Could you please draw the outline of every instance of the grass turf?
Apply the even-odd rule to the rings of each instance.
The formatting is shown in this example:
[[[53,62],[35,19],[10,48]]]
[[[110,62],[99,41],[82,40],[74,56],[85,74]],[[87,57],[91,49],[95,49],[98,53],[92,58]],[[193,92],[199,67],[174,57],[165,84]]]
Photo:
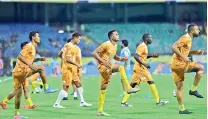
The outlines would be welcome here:
[[[140,86],[141,91],[131,96],[128,102],[134,106],[129,108],[120,107],[122,88],[121,89],[120,76],[116,75],[112,76],[110,85],[109,85],[104,106],[104,111],[112,115],[109,117],[100,117],[96,116],[97,108],[98,104],[99,84],[99,76],[83,76],[84,97],[86,101],[93,104],[93,106],[88,108],[84,107],[79,107],[79,100],[73,100],[73,96],[69,95],[69,101],[62,101],[62,105],[68,108],[64,109],[56,109],[52,107],[56,99],[59,92],[52,94],[43,94],[45,93],[37,94],[31,94],[32,99],[34,103],[40,107],[34,110],[29,110],[23,109],[23,105],[27,104],[24,98],[22,98],[20,113],[24,115],[29,117],[29,119],[179,119],[177,118],[186,119],[205,119],[207,114],[207,106],[206,102],[207,98],[206,86],[207,82],[207,77],[208,76],[204,75],[200,83],[198,90],[205,98],[199,99],[193,96],[188,95],[188,92],[191,87],[193,80],[194,75],[189,73],[186,77],[184,91],[184,103],[186,108],[195,113],[191,115],[178,115],[178,107],[177,103],[176,98],[171,95],[175,87],[173,80],[171,75],[154,75],[153,77],[159,92],[160,98],[164,99],[169,101],[169,104],[164,106],[158,107],[156,106],[154,98],[147,84],[145,83],[141,83]],[[8,104],[8,109],[4,110],[0,109],[0,119],[12,119],[14,112],[14,100],[12,99]],[[2,100],[7,94],[13,90],[13,84],[12,80],[6,82],[0,83],[0,100]],[[61,77],[48,77],[49,84],[54,87],[61,89]],[[70,89],[69,94],[73,91]]]

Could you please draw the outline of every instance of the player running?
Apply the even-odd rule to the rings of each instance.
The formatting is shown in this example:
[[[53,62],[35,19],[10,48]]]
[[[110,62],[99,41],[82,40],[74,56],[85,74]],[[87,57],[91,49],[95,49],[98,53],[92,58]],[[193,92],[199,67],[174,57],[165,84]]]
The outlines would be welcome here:
[[[139,89],[133,88],[130,86],[127,78],[124,66],[123,66],[119,64],[113,64],[111,63],[113,59],[117,60],[118,61],[123,61],[123,62],[127,61],[127,58],[125,57],[118,57],[120,56],[116,55],[117,47],[117,43],[119,40],[119,35],[117,31],[116,30],[112,30],[108,32],[108,34],[109,40],[103,43],[97,48],[92,52],[93,56],[97,59],[98,63],[98,71],[99,71],[101,75],[100,86],[100,90],[98,106],[98,110],[97,115],[100,116],[109,116],[109,114],[105,113],[103,110],[103,108],[105,100],[106,90],[110,81],[110,76],[111,78],[112,73],[116,72],[120,72],[123,82],[127,90],[125,93],[125,95],[129,95],[131,93],[135,93],[139,91]]]
[[[188,57],[189,54],[197,54],[201,55],[203,54],[203,50],[191,51],[192,42],[193,38],[199,36],[199,31],[200,33],[198,26],[194,24],[192,24],[188,26],[188,33],[187,33],[182,36],[172,45],[172,49],[174,53],[172,57],[171,64],[171,68],[173,76],[176,86],[176,96],[178,101],[179,107],[179,114],[191,114],[194,112],[191,112],[185,109],[183,101],[183,94],[184,82],[185,78],[184,76],[186,72],[196,72],[196,73],[193,84],[190,91],[189,90],[189,95],[193,95],[197,97],[198,98],[203,98],[203,96],[198,93],[197,88],[197,87],[204,72],[204,68],[200,63],[192,62]]]
[[[136,61],[133,69],[133,73],[131,81],[131,87],[133,87],[133,88],[137,85],[139,86],[141,82],[146,82],[148,83],[151,90],[153,94],[156,101],[156,105],[159,106],[164,105],[168,103],[168,101],[166,101],[160,100],[157,89],[150,73],[148,70],[150,67],[147,63],[147,59],[150,58],[156,58],[159,56],[155,54],[151,55],[148,56],[148,48],[147,46],[152,43],[152,36],[149,34],[144,34],[142,38],[143,42],[137,47],[136,52],[134,56],[134,57]],[[129,105],[126,104],[127,101],[129,97],[127,94],[123,99],[121,103],[121,107],[122,106],[128,107]]]

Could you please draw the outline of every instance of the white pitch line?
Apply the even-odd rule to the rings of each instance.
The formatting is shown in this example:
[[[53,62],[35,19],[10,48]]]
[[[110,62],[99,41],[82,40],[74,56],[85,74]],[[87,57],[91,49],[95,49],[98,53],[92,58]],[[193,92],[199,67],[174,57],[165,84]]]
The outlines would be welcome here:
[[[0,84],[5,82],[9,80],[12,80],[12,77],[7,77],[9,78],[2,79],[0,80]]]

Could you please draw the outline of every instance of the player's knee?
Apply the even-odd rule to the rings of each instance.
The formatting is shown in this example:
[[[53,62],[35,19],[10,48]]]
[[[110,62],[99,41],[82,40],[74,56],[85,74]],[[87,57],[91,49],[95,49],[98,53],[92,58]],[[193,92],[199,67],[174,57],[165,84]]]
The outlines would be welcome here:
[[[179,86],[179,88],[178,86],[176,91],[183,91],[183,86]]]
[[[147,82],[149,85],[154,84],[154,81],[147,81]]]

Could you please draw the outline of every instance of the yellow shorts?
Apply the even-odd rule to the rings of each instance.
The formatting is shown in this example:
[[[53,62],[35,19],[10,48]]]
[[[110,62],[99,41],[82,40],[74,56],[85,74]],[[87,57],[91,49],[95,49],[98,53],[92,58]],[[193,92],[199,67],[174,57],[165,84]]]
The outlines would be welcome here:
[[[62,81],[64,86],[70,86],[72,81],[75,82],[80,82],[78,74],[78,69],[76,68],[67,68],[69,69],[62,70]]]
[[[28,85],[26,80],[27,76],[29,76],[33,74],[34,73],[30,68],[27,68],[23,69],[21,71],[17,71],[13,72],[14,87],[16,89],[17,89],[23,86]]]
[[[110,68],[110,69],[103,65],[99,65],[98,68],[99,73],[100,71],[101,77],[100,84],[103,85],[104,84],[108,84],[110,82],[110,78],[112,73],[112,68]]]
[[[133,75],[132,76],[131,83],[137,83],[138,86],[142,80],[142,82],[152,81],[153,80],[151,75],[149,71],[147,70],[149,69],[141,69],[137,70],[133,70]]]
[[[171,64],[171,68],[173,76],[174,81],[177,82],[178,82],[185,79],[185,72],[190,72],[195,66],[196,65],[198,64],[195,62],[192,62],[188,63],[185,67],[181,67],[175,68],[177,67],[173,66],[175,64]]]

